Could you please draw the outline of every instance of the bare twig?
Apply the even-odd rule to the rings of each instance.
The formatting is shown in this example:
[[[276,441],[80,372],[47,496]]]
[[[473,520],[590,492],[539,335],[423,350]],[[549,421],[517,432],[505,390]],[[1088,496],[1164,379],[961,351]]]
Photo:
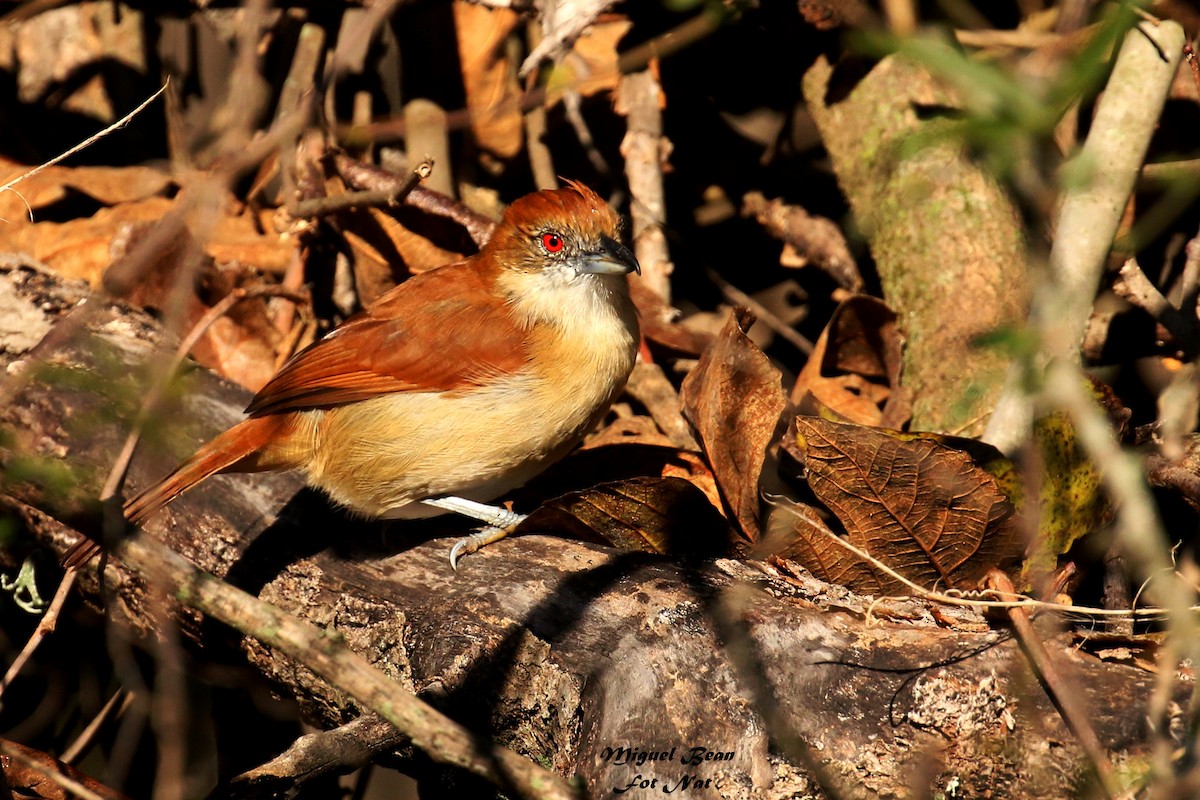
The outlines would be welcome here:
[[[290,113],[296,113],[311,100],[318,67],[325,50],[325,32],[322,26],[307,21],[301,28],[292,61],[282,87],[276,110],[277,121]],[[279,165],[284,205],[290,204],[297,196],[296,179],[296,152],[299,136],[299,128],[294,138],[280,142]],[[303,112],[307,116],[311,109],[305,108]]]
[[[524,119],[526,146],[535,186],[540,190],[558,187],[557,172],[554,167],[552,153],[544,140],[547,130],[547,116],[544,104],[538,104],[525,111]],[[526,35],[530,49],[535,48],[542,38],[542,27],[536,20],[531,19],[526,26]],[[526,79],[526,93],[532,92],[536,87],[537,75],[531,72]]]
[[[1129,258],[1120,268],[1118,279],[1113,288],[1116,293],[1147,312],[1162,324],[1189,358],[1200,352],[1200,326],[1194,312],[1189,315],[1172,305],[1150,281],[1134,258]]]
[[[100,730],[111,718],[120,716],[127,710],[134,700],[134,695],[123,687],[117,689],[101,709],[72,743],[61,753],[60,760],[65,763],[71,764],[75,762],[93,745]]]
[[[1089,712],[1082,704],[1076,691],[1068,685],[1044,645],[1025,610],[1020,608],[1012,608],[1007,611],[1019,644],[1036,676],[1067,726],[1074,734],[1097,777],[1105,796],[1112,800],[1122,794],[1122,788],[1116,777],[1114,768],[1089,719]],[[987,585],[1003,593],[1015,594],[1015,589],[1010,579],[1002,572],[994,569],[987,577]]]
[[[719,10],[714,11],[706,9],[677,26],[633,48],[618,58],[618,72],[623,74],[640,70],[656,58],[664,58],[710,35],[720,28],[727,16]],[[402,118],[373,122],[367,129],[338,128],[338,137],[350,134],[369,137],[372,141],[390,141],[406,137],[407,122]],[[524,93],[519,99],[498,104],[494,110],[497,115],[508,113],[511,107],[507,103],[515,103],[521,114],[544,103],[547,95],[545,87],[540,86]],[[471,125],[472,117],[469,108],[447,112],[446,123],[449,130],[466,129]],[[861,0],[853,0],[857,5]]]
[[[485,244],[490,238],[495,225],[494,221],[468,208],[457,200],[421,186],[416,186],[408,196],[406,203],[427,213],[453,220],[462,226],[478,246]],[[406,178],[359,161],[340,153],[335,155],[334,162],[338,172],[351,186],[366,189],[394,191]]]
[[[707,275],[718,287],[729,302],[749,308],[764,325],[796,347],[806,355],[810,355],[814,348],[813,343],[752,297],[730,283],[714,270],[708,268]]]
[[[1155,184],[1168,183],[1176,181],[1194,180],[1200,176],[1200,159],[1183,159],[1172,161],[1145,163],[1139,178],[1142,183]]]
[[[619,85],[616,110],[627,117],[627,131],[621,145],[621,153],[625,159],[625,172],[631,195],[630,211],[633,224],[633,242],[635,253],[642,267],[642,281],[666,301],[670,302],[670,277],[675,268],[671,261],[664,229],[666,219],[663,177],[663,168],[671,149],[670,142],[664,137],[661,112],[662,94],[660,85],[654,70],[647,70],[623,76]]]
[[[457,197],[450,154],[446,113],[432,101],[425,99],[414,99],[405,106],[406,134],[405,148],[410,164],[420,157],[439,165],[438,171],[429,180],[431,189],[447,196]]]
[[[162,87],[130,112],[120,119],[102,130],[70,148],[61,154],[22,174],[0,186],[0,192],[9,190],[15,185],[36,175],[50,167],[77,153],[125,126],[135,117],[166,90],[168,84],[164,83]],[[29,216],[32,220],[32,210]]]
[[[957,42],[967,47],[989,48],[996,47],[1027,49],[1035,49],[1049,45],[1064,38],[1062,33],[1034,30],[985,29],[979,30],[955,29],[954,35]]]
[[[344,194],[310,199],[296,202],[288,211],[294,218],[305,218],[325,216],[354,208],[386,208],[402,205],[421,181],[429,177],[433,171],[434,161],[427,157],[394,188],[349,192]]]
[[[1161,456],[1151,455],[1146,459],[1147,477],[1150,484],[1154,486],[1170,488],[1178,492],[1186,499],[1200,508],[1200,475]]]
[[[612,174],[611,168],[600,149],[596,146],[594,137],[582,113],[582,96],[580,92],[571,89],[564,91],[562,98],[565,115],[587,157],[589,162],[598,175],[607,177]]]
[[[290,790],[314,778],[332,771],[347,771],[366,765],[375,755],[402,746],[408,740],[395,727],[375,714],[367,713],[338,728],[300,736],[285,752],[267,762],[234,778],[231,782],[231,787],[245,786],[249,790],[267,783],[282,783]]]
[[[777,199],[768,201],[760,192],[750,192],[743,197],[742,216],[753,216],[773,236],[789,244],[817,267],[828,274],[843,288],[852,292],[861,291],[863,280],[843,235],[837,225],[827,218],[811,215],[801,207],[787,205]]]

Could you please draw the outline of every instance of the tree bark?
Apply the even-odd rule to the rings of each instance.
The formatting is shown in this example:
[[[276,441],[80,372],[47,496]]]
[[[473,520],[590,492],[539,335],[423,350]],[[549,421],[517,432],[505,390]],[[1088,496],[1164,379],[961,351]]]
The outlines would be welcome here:
[[[897,314],[906,338],[903,381],[914,394],[912,429],[978,435],[1000,392],[1007,369],[1007,357],[999,349],[974,346],[975,337],[1024,322],[1029,301],[1030,285],[1018,211],[997,180],[971,158],[965,147],[953,138],[939,114],[924,120],[922,112],[959,108],[963,102],[950,87],[904,57],[887,56],[846,93],[844,76],[822,56],[803,77],[804,96],[830,156],[838,181],[870,243],[886,301]]]
[[[350,522],[288,475],[217,477],[158,516],[148,531],[199,566],[303,619],[335,632],[376,667],[456,719],[567,776],[580,775],[597,798],[642,781],[653,795],[671,788],[692,797],[793,797],[814,791],[803,770],[770,745],[796,733],[819,759],[844,798],[927,796],[926,791],[1040,800],[1075,797],[1087,769],[1081,753],[1008,635],[970,611],[915,600],[871,601],[815,579],[786,581],[764,564],[723,559],[694,565],[537,534],[508,539],[464,559],[456,573],[447,562],[448,547],[464,528],[447,520],[389,525]],[[89,523],[88,496],[96,494],[141,396],[138,367],[164,338],[148,316],[94,300],[75,337],[48,336],[28,354],[0,333],[0,363],[25,386],[0,412],[0,427],[15,443],[0,452],[5,471],[0,503],[33,533],[31,546],[62,554]],[[1089,709],[1100,740],[1122,764],[1142,764],[1149,757],[1144,714],[1155,676],[1090,658],[1052,635],[1047,646]],[[244,659],[297,698],[309,719],[326,727],[344,724],[362,713],[340,690],[290,658],[177,607],[173,612],[199,655],[236,648]],[[196,369],[177,411],[162,425],[194,445],[237,418],[247,393]],[[0,268],[12,288],[5,313],[69,315],[82,290],[26,268]],[[105,570],[108,610],[151,636],[161,617],[143,582],[111,562]],[[51,492],[15,480],[14,459],[23,453],[69,466],[78,484],[74,492]],[[160,475],[177,455],[150,451],[137,457],[129,479],[134,490]],[[731,658],[723,642],[733,641],[722,623],[732,609],[749,637],[751,658]],[[94,562],[78,585],[90,599],[100,596]],[[765,730],[764,717],[782,718],[791,731]],[[0,553],[7,569],[24,554],[15,546]],[[34,362],[54,365],[54,371],[28,372]]]

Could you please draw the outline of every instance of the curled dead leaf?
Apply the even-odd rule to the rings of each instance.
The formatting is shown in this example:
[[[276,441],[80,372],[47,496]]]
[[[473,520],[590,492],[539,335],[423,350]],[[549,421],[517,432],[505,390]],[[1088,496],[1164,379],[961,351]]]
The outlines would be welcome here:
[[[754,316],[742,310],[731,315],[722,332],[701,357],[698,366],[682,381],[681,396],[685,415],[693,427],[716,476],[717,482],[739,528],[749,541],[757,541],[759,534],[759,481],[769,444],[773,438],[786,402],[781,385],[781,373],[746,335]]]
[[[518,529],[518,534],[561,530],[583,539],[604,542],[623,549],[655,553],[671,553],[682,556],[709,557],[727,554],[734,546],[735,536],[728,522],[711,504],[700,490],[683,478],[657,478],[647,477],[602,484],[586,490],[568,493],[547,501],[528,516]]]
[[[799,413],[817,416],[830,413],[834,416],[857,424],[899,428],[907,422],[911,409],[900,383],[903,340],[896,323],[896,316],[883,301],[864,295],[848,298],[835,310],[793,386],[791,398]]]

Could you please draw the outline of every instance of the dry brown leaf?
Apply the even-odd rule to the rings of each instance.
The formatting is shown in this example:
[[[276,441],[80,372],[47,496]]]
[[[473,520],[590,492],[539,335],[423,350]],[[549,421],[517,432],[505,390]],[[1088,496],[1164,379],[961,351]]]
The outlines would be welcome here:
[[[146,168],[51,168],[15,187],[36,211],[32,222],[21,198],[10,192],[0,193],[0,216],[7,221],[0,225],[0,249],[26,253],[64,277],[85,280],[98,286],[101,275],[123,248],[123,243],[138,231],[163,218],[176,207],[177,199],[158,196],[171,182],[165,175]],[[259,222],[248,209],[240,208],[235,212],[222,215],[215,223],[203,249],[219,263],[236,262],[271,272],[284,271],[296,248],[290,237],[261,231]],[[71,192],[78,192],[112,206],[101,208],[90,216],[63,221],[40,221],[36,212],[68,198]]]
[[[899,428],[909,419],[910,407],[899,384],[902,342],[894,314],[880,299],[860,295],[849,298],[837,307],[793,387],[791,398],[799,413],[817,416],[827,411],[838,417],[858,424]]]
[[[409,274],[416,274],[462,260],[464,253],[440,247],[427,237],[415,232],[385,212],[378,210],[372,210],[372,215],[391,241]]]
[[[652,418],[642,415],[620,416],[610,424],[588,436],[582,446],[583,450],[621,444],[635,444],[662,447],[674,447],[673,443],[658,427]]]
[[[225,377],[253,391],[260,390],[278,369],[278,354],[285,337],[276,327],[266,298],[256,297],[242,300],[231,308],[227,314],[216,321],[197,345],[193,355],[201,363]],[[239,268],[212,268],[203,275],[204,293],[189,308],[189,325],[194,323],[214,304],[238,288],[253,286],[259,279]]]
[[[928,439],[899,438],[882,429],[828,421],[813,417],[798,417],[793,420],[794,454],[804,461],[812,493],[834,513],[847,530],[847,540],[918,585],[928,588],[972,588],[990,569],[1010,567],[1021,558],[1024,544],[1013,507],[992,476],[973,463],[968,455]],[[873,578],[850,588],[871,593],[903,594],[909,591],[904,584],[872,568]],[[838,567],[853,578],[858,569]],[[801,546],[792,554],[799,558],[808,548]],[[817,564],[816,569],[831,569],[828,565]],[[845,558],[857,560],[848,550]]]
[[[219,218],[204,246],[204,251],[220,264],[237,263],[270,273],[283,273],[296,254],[296,242],[290,235],[274,233],[268,213],[258,218],[250,209],[240,209],[235,213],[226,213]]]
[[[525,490],[534,502],[568,492],[581,485],[593,485],[643,477],[674,477],[686,479],[700,490],[718,512],[725,513],[714,475],[702,457],[696,452],[677,448],[663,437],[663,444],[653,443],[639,433],[632,439],[618,439],[577,450],[560,463],[559,467],[534,479]],[[613,425],[622,429],[622,420]],[[631,417],[635,420],[648,418]]]
[[[786,402],[780,383],[780,373],[746,335],[754,316],[743,310],[731,315],[721,334],[703,354],[698,365],[683,381],[681,392],[684,413],[694,428],[708,458],[722,493],[742,533],[751,541],[757,541],[759,534],[759,479],[766,456],[767,447],[774,435]]]
[[[517,154],[523,145],[523,124],[520,105],[521,89],[511,64],[503,53],[503,43],[520,21],[519,15],[511,9],[497,8],[457,0],[453,4],[460,62],[462,68],[467,105],[471,115],[470,126],[476,142],[483,148],[502,158],[509,158]]]
[[[729,552],[734,537],[728,521],[715,510],[701,491],[685,479],[646,477],[603,484],[583,491],[571,492],[548,501],[529,515],[519,528],[519,532],[534,533],[558,528],[580,538],[603,541],[623,549],[656,553],[713,556]]]
[[[28,220],[26,203],[35,211],[65,199],[72,190],[94,199],[104,205],[116,205],[160,195],[173,183],[172,179],[161,171],[147,167],[56,167],[48,168],[16,185],[13,190],[0,193],[0,217],[12,223],[22,218]],[[0,158],[0,186],[28,171],[32,168]]]
[[[618,45],[620,41],[633,25],[626,17],[613,15],[603,21],[599,21],[591,26],[575,41],[570,55],[557,64],[547,82],[547,107],[560,101],[565,92],[574,91],[588,97],[603,91],[612,91],[616,89],[620,79]]]
[[[353,269],[360,304],[367,305],[392,288],[408,275],[415,274],[462,260],[464,254],[439,247],[426,237],[412,231],[385,211],[378,209],[368,209],[361,211],[344,212],[338,215],[338,225],[353,254]]]
[[[61,222],[29,222],[27,217],[20,223],[0,224],[0,249],[13,250],[30,255],[63,277],[86,280],[94,286],[98,285],[102,274],[113,259],[113,242],[120,237],[128,235],[129,231],[156,221],[166,214],[173,205],[173,201],[165,198],[152,197],[98,210],[93,216]]]
[[[831,530],[813,507],[782,497],[772,500],[773,507],[768,518],[765,549],[770,554],[769,561],[790,574],[796,574],[795,564],[803,567],[818,579],[866,593],[877,593],[880,583],[867,562],[856,558],[836,541],[838,534]]]

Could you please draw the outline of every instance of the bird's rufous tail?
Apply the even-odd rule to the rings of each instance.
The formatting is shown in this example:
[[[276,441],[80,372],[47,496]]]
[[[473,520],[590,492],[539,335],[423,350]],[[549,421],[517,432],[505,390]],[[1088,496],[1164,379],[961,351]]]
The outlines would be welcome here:
[[[139,525],[162,508],[212,475],[224,471],[254,471],[260,467],[257,461],[266,446],[277,440],[283,428],[292,424],[290,415],[272,415],[248,419],[221,434],[206,444],[168,475],[127,501],[123,509],[125,518],[132,524]],[[100,545],[86,538],[72,548],[63,559],[64,566],[80,566],[100,552]]]
[[[290,424],[289,415],[271,415],[247,419],[208,442],[171,473],[129,500],[124,507],[124,515],[132,524],[139,524],[181,495],[211,476],[222,471],[255,471],[257,465],[253,462],[269,443],[276,441],[282,427]]]

